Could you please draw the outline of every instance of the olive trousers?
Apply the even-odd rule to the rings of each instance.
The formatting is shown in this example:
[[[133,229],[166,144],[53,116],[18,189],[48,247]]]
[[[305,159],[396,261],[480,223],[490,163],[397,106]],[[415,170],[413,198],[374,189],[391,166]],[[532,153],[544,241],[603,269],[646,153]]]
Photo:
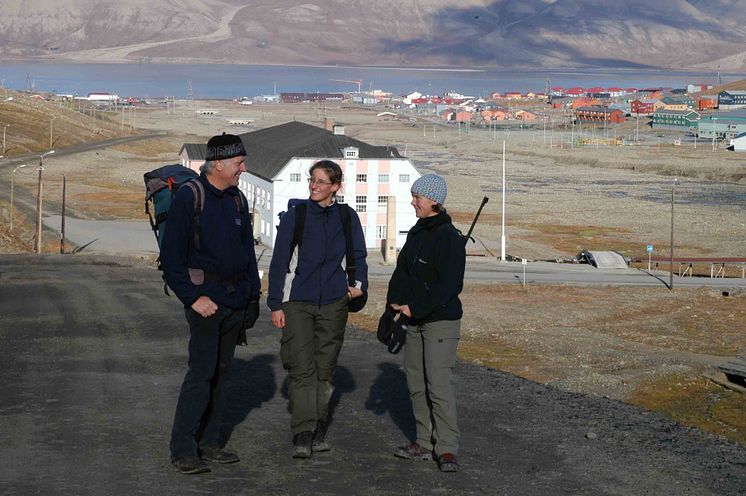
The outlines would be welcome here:
[[[288,388],[291,416],[291,430],[293,435],[306,431],[314,431],[319,423],[327,420],[330,399],[333,391],[332,379],[344,338],[344,334],[348,315],[348,298],[346,294],[340,301],[321,306],[302,302],[285,302],[282,306],[285,316],[285,326],[282,332],[280,353],[283,365],[289,372]]]

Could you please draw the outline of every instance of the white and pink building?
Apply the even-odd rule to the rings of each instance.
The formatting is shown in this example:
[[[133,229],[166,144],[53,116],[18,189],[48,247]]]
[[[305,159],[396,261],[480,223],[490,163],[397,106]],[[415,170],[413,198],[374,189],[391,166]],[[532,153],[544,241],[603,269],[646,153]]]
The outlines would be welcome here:
[[[289,199],[308,198],[308,171],[314,162],[324,159],[333,160],[341,166],[344,174],[344,182],[337,199],[351,206],[359,214],[368,249],[381,248],[387,235],[387,210],[389,198],[395,197],[396,247],[403,246],[408,231],[417,220],[411,205],[411,184],[421,176],[409,159],[400,155],[397,148],[390,146],[374,146],[345,135],[343,126],[327,124],[327,129],[295,121],[240,135],[247,151],[246,166],[248,172],[241,175],[239,187],[247,196],[255,220],[254,233],[265,246],[273,247],[280,214],[286,211]],[[181,152],[182,164],[196,170],[204,163],[205,145],[185,144]]]

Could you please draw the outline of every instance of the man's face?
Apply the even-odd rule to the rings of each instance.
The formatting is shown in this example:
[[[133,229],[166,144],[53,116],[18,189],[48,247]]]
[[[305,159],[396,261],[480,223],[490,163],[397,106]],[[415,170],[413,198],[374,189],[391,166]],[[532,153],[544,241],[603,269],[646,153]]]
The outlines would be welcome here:
[[[238,186],[241,173],[246,172],[245,160],[245,156],[237,156],[231,158],[217,161],[215,169],[217,173],[220,183],[224,185],[224,189],[233,186]]]

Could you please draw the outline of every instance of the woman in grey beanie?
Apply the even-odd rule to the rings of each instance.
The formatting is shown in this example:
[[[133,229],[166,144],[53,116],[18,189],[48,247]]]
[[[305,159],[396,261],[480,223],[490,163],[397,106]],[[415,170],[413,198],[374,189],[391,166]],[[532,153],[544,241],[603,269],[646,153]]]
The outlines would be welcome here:
[[[420,460],[436,460],[441,471],[456,472],[459,468],[457,460],[460,433],[457,424],[456,405],[453,387],[457,347],[460,335],[461,303],[458,296],[462,290],[465,265],[465,240],[455,228],[443,205],[447,195],[447,188],[444,178],[435,174],[427,174],[416,180],[411,188],[412,202],[418,221],[410,230],[397,260],[397,265],[388,286],[387,306],[401,313],[408,325],[404,355],[404,366],[417,429],[417,439],[410,444],[396,449],[394,454],[400,458]]]

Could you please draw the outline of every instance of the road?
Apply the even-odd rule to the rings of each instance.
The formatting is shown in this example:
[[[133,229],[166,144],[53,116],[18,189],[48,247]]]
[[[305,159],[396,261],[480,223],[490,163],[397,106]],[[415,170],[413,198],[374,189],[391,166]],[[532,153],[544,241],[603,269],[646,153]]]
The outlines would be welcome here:
[[[138,256],[157,256],[157,245],[148,221],[101,221],[66,218],[66,240],[76,246],[81,253],[105,255]],[[525,284],[566,284],[599,285],[652,286],[668,287],[669,272],[632,269],[599,269],[587,264],[540,262],[527,262],[525,269]],[[472,282],[491,282],[524,284],[524,266],[519,262],[502,262],[493,257],[468,257],[466,279]],[[694,287],[707,286],[726,290],[736,288],[746,289],[746,278],[674,277],[674,287]],[[388,279],[393,270],[392,266],[384,265],[381,255],[372,250],[369,254],[370,275]],[[261,246],[257,246],[260,268],[267,270],[271,259],[271,249]],[[44,218],[46,229],[59,233],[62,219],[58,216],[48,216]]]
[[[746,485],[746,448],[674,422],[656,414],[607,398],[565,392],[495,370],[460,362],[457,366],[457,397],[460,415],[462,471],[456,475],[440,474],[432,463],[402,461],[392,456],[392,448],[412,437],[414,426],[400,355],[391,355],[367,332],[349,327],[334,380],[333,417],[328,437],[334,449],[305,461],[291,460],[286,374],[278,360],[279,335],[269,322],[265,306],[256,327],[249,332],[249,346],[238,348],[227,388],[228,411],[222,435],[243,459],[239,464],[213,467],[212,473],[196,476],[180,476],[168,463],[168,439],[172,417],[187,358],[187,327],[177,299],[163,295],[161,278],[155,269],[118,255],[0,255],[0,438],[0,485],[3,494],[74,494],[79,496],[182,495],[502,495],[541,496],[567,494],[578,496],[658,495],[741,496]]]

